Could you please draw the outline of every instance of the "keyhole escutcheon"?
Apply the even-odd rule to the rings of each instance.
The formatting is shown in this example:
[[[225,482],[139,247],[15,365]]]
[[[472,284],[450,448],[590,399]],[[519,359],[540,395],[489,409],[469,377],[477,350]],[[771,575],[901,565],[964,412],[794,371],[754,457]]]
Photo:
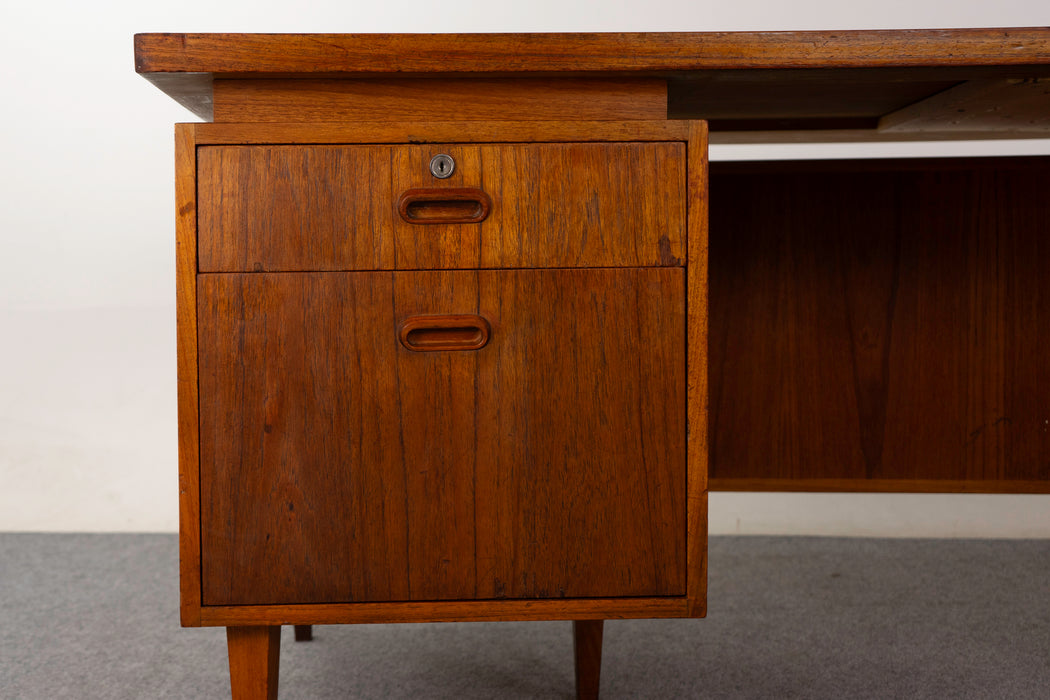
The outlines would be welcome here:
[[[455,163],[452,157],[446,154],[439,154],[434,156],[430,161],[429,168],[432,175],[437,178],[441,179],[445,179],[451,176],[455,169]]]

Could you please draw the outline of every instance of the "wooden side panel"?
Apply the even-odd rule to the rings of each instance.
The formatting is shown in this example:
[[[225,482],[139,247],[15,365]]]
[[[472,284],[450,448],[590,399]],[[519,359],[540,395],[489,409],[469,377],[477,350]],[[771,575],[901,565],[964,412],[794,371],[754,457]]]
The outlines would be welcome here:
[[[688,467],[687,490],[688,567],[687,586],[690,616],[703,617],[706,613],[707,573],[707,501],[709,452],[708,369],[709,288],[708,257],[709,253],[708,222],[709,218],[708,131],[707,124],[701,121],[692,123],[688,145],[688,240],[686,274],[687,341],[686,346],[687,386],[687,461]]]
[[[1041,350],[1050,326],[1050,277],[1046,273],[1050,207],[1044,195],[1050,176],[1050,161],[981,163],[795,165],[795,173],[783,166],[732,166],[712,177],[711,330],[712,478],[715,487],[780,488],[783,479],[823,480],[837,488],[864,489],[865,481],[887,483],[943,481],[946,490],[958,490],[960,484],[1014,480],[1026,492],[1033,481],[1050,479],[1050,366]]]
[[[478,352],[470,351],[413,352],[399,345],[396,357],[401,448],[403,452],[409,565],[409,587],[412,600],[466,599],[475,597],[475,438]],[[408,317],[478,313],[477,271],[422,271],[395,273],[395,310],[399,323]]]
[[[257,146],[201,147],[198,152],[200,271],[282,271],[286,270],[391,269],[395,258],[390,232],[391,219],[390,174],[391,148],[378,146],[337,147]]]
[[[397,346],[391,273],[202,275],[199,279],[203,592],[205,605],[388,600],[409,598],[406,485],[397,410],[397,368],[389,360]]]
[[[684,595],[686,582],[685,339],[684,272],[681,268],[480,272],[480,314],[490,321],[493,333],[488,345],[478,353],[477,500],[478,595],[497,598],[538,598],[594,596]]]
[[[620,143],[612,144],[521,145],[483,148],[484,188],[492,194],[494,210],[490,221],[483,225],[481,259],[482,267],[575,267],[681,265],[685,257],[686,203],[685,145],[681,143]]]
[[[402,119],[425,121],[445,119],[484,120],[488,119],[543,120],[561,119],[654,120],[667,118],[667,82],[659,78],[623,78],[403,79],[339,80],[311,79],[215,80],[213,87],[215,122],[322,122]]]
[[[199,455],[197,326],[196,287],[197,259],[197,234],[196,165],[193,125],[177,125],[175,129],[176,243],[177,378],[178,410],[180,595],[180,613],[182,626],[199,626],[201,601]]]

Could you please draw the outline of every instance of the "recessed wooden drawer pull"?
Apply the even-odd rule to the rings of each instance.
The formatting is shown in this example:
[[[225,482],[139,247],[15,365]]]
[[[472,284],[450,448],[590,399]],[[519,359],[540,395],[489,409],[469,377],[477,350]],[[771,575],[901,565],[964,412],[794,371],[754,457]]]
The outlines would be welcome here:
[[[398,210],[402,219],[407,222],[417,224],[448,224],[479,223],[488,217],[491,207],[491,200],[485,192],[476,188],[433,188],[429,189],[409,189],[400,196],[398,203]]]
[[[485,346],[489,340],[490,326],[485,318],[475,315],[445,315],[443,316],[417,316],[408,318],[401,324],[399,332],[400,342],[406,349],[419,352],[426,351],[476,350]]]

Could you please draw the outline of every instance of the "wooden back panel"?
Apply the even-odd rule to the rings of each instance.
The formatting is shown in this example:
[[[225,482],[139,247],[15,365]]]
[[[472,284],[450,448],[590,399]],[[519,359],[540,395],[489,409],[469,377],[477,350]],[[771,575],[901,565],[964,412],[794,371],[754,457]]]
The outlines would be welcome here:
[[[1050,367],[1044,351],[1050,335],[1050,238],[1050,159],[1013,161],[989,159],[793,164],[722,164],[713,168],[711,243],[711,485],[720,489],[944,490],[1050,491]]]

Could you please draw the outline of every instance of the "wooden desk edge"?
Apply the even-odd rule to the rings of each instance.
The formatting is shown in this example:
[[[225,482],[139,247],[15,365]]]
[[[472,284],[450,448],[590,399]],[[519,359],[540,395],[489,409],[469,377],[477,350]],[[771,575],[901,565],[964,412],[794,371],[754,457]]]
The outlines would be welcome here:
[[[1050,494],[1050,481],[1022,480],[947,480],[925,479],[813,479],[721,478],[711,477],[709,490],[725,492],[845,492],[868,493],[953,493],[994,494]]]
[[[955,66],[1050,64],[1050,27],[753,32],[409,34],[293,34],[146,33],[134,35],[136,72],[143,73],[206,73],[229,75],[308,75],[313,76],[436,73],[440,74],[666,72],[719,69],[827,67]]]

